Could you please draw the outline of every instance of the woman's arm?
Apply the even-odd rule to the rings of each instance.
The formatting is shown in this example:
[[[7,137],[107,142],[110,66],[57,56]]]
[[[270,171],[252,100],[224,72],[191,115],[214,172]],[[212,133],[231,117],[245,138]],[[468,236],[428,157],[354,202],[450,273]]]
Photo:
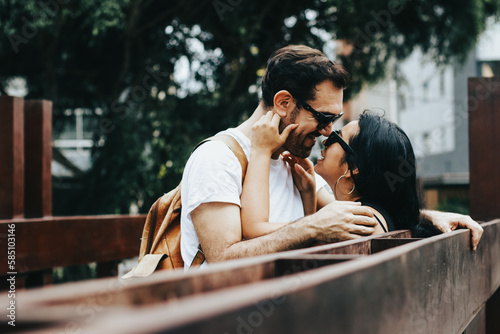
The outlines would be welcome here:
[[[335,197],[325,188],[327,187],[322,187],[317,193],[317,210],[319,210],[329,204],[335,201]]]
[[[283,154],[283,159],[291,166],[293,180],[295,185],[300,192],[304,207],[304,212],[306,216],[315,213],[317,210],[317,199],[316,186],[313,163],[308,158],[300,158],[293,156],[288,152]]]
[[[279,116],[270,111],[252,126],[252,145],[250,158],[243,186],[241,197],[241,220],[243,237],[247,239],[257,237],[271,232],[287,224],[285,223],[269,223],[269,177],[270,161],[272,153],[281,147],[285,141],[288,135],[297,125],[294,124],[290,125],[280,134],[278,128],[280,120]]]

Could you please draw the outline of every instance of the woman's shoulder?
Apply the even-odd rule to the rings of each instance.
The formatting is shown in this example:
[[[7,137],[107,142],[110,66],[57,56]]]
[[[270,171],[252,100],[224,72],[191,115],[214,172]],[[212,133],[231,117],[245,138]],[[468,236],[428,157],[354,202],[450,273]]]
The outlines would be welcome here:
[[[385,209],[381,206],[371,201],[362,198],[357,200],[359,202],[364,206],[369,208],[373,213],[375,217],[379,222],[379,226],[376,227],[375,233],[383,233],[395,230],[394,225],[392,219]]]

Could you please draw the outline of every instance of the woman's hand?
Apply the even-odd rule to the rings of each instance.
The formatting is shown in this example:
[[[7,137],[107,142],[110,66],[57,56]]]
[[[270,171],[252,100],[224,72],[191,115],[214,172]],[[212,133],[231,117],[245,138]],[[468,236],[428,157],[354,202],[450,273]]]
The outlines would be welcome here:
[[[252,145],[252,152],[259,151],[270,155],[281,147],[285,142],[290,132],[298,126],[298,124],[291,124],[286,127],[280,135],[279,128],[280,116],[269,110],[266,115],[262,116],[252,127],[251,141]]]
[[[282,154],[284,160],[290,165],[294,182],[296,186],[300,192],[315,192],[316,185],[315,180],[314,167],[313,162],[306,158],[300,158],[293,156],[290,152],[286,152]]]

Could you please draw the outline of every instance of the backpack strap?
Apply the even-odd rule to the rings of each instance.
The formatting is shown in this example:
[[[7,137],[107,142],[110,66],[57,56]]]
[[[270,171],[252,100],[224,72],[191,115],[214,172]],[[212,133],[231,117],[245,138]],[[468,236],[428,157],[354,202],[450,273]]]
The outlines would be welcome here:
[[[205,263],[205,256],[202,249],[200,243],[198,246],[198,250],[189,268],[195,267],[196,266],[200,266],[204,261]]]
[[[242,183],[243,183],[246,173],[248,162],[246,155],[243,150],[241,146],[233,136],[227,135],[216,135],[202,141],[196,145],[192,152],[200,146],[205,143],[209,141],[214,140],[220,141],[227,145],[233,153],[237,158],[240,163],[242,170]],[[200,244],[198,246],[198,250],[189,268],[196,266],[200,266],[206,259]]]
[[[208,138],[202,141],[196,145],[192,152],[200,146],[205,143],[212,140],[220,141],[227,145],[237,158],[240,163],[242,170],[242,183],[243,183],[246,173],[248,162],[246,155],[241,146],[234,137],[226,134],[219,134],[221,135],[216,135]]]
[[[148,235],[147,246],[145,254],[149,254],[151,252],[153,241],[153,237],[155,233],[157,220],[158,210],[160,199],[158,199],[153,205],[152,210],[151,208],[152,213],[150,223],[150,227]]]
[[[212,140],[218,140],[224,142],[231,150],[235,155],[239,161],[242,169],[242,184],[243,182],[245,177],[248,164],[248,161],[245,153],[240,145],[235,138],[229,135],[217,135],[213,137],[212,136]]]

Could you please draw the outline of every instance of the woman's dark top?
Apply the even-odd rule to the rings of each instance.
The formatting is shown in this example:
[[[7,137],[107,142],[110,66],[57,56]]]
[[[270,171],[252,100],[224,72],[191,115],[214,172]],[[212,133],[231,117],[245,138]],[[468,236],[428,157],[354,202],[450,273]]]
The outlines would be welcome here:
[[[360,203],[364,206],[369,206],[373,208],[379,212],[383,217],[385,220],[387,224],[388,231],[387,231],[385,227],[377,216],[378,215],[374,215],[374,216],[377,220],[385,232],[397,230],[396,229],[396,228],[393,220],[387,211],[381,206],[369,200],[362,198],[359,199],[355,201]]]

